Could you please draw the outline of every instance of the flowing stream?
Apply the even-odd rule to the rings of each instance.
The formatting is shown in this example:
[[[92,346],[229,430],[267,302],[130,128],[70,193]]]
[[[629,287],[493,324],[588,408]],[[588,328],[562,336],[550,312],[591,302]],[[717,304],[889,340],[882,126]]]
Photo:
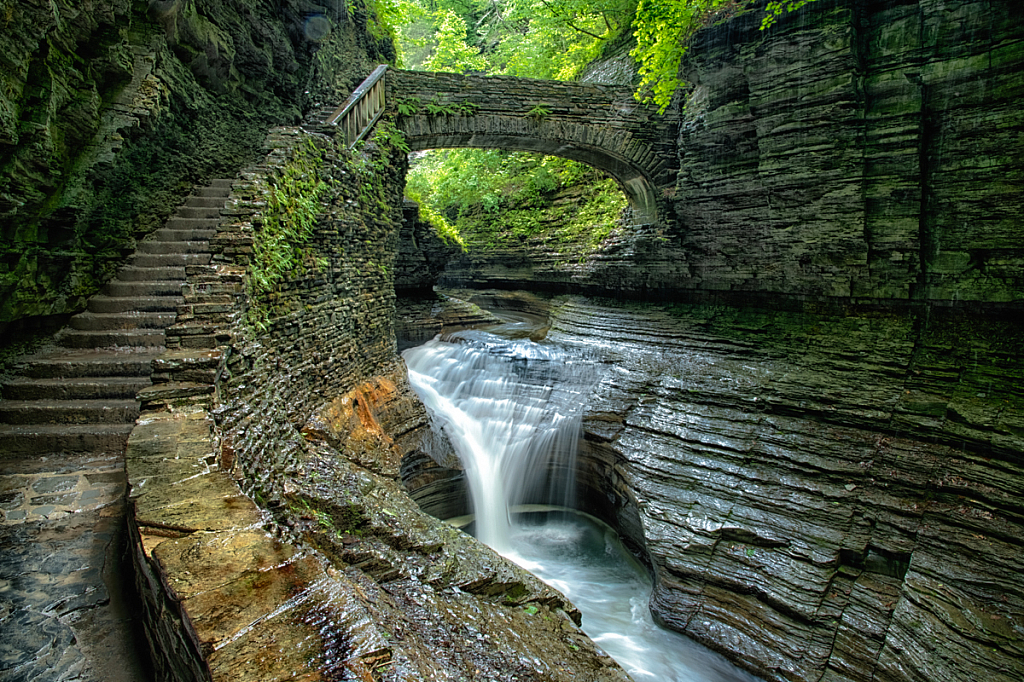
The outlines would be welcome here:
[[[513,340],[482,331],[465,331],[444,340],[438,338],[403,353],[413,387],[433,415],[436,427],[446,432],[466,471],[474,513],[472,531],[476,537],[565,594],[582,611],[582,628],[638,682],[725,682],[757,680],[730,664],[727,660],[681,635],[654,625],[647,605],[652,586],[646,571],[628,552],[610,527],[584,514],[573,512],[575,456],[585,398],[601,378],[601,363],[562,347],[523,339]]]

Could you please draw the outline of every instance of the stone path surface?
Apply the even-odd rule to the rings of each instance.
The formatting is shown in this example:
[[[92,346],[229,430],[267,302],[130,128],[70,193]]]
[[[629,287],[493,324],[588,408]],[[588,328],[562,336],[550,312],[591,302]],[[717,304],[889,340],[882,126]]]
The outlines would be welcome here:
[[[208,239],[214,234],[232,181],[215,179],[210,187],[198,189],[165,225],[140,244],[128,264],[56,337],[54,345],[20,361],[18,376],[3,382],[0,408],[0,682],[143,682],[151,678],[140,628],[126,549],[126,505],[125,446],[139,412],[138,391],[150,385],[151,362],[164,351],[164,329],[174,323],[188,266],[209,263]]]

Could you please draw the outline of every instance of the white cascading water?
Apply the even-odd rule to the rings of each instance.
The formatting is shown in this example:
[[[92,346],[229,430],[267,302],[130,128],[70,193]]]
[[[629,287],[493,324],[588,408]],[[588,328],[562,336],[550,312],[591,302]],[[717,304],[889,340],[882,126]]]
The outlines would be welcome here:
[[[404,353],[412,385],[435,417],[435,426],[446,432],[466,472],[475,515],[475,534],[481,541],[503,554],[510,552],[510,507],[533,502],[566,507],[573,506],[573,473],[584,395],[598,378],[595,363],[569,359],[559,350],[524,340],[509,341],[485,332],[466,332],[451,341],[436,339]]]
[[[438,338],[403,353],[412,386],[433,415],[434,425],[447,435],[465,469],[475,516],[475,537],[563,592],[581,610],[584,630],[638,682],[749,682],[757,679],[736,668],[720,656],[676,633],[655,626],[647,605],[652,585],[644,569],[631,557],[611,529],[586,515],[563,512],[573,507],[575,457],[585,399],[600,378],[599,363],[573,355],[556,346],[503,338],[483,331],[465,331],[446,340]],[[527,504],[559,508],[560,512],[531,511],[513,519],[512,513]]]

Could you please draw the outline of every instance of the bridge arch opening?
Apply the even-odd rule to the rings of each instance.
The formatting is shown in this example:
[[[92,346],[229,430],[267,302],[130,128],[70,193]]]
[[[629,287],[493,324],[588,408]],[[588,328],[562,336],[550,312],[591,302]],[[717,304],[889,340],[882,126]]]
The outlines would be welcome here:
[[[558,157],[581,163],[605,173],[617,182],[633,211],[635,222],[650,224],[658,221],[658,210],[656,190],[643,173],[626,161],[605,150],[569,142],[553,143],[551,139],[502,134],[483,134],[470,132],[462,134],[451,134],[441,137],[406,135],[406,142],[412,152],[442,149],[487,149],[511,152],[525,152],[546,156]]]
[[[432,222],[441,216],[446,224],[438,229],[456,229],[468,244],[493,244],[523,238],[541,237],[588,251],[596,247],[621,224],[630,203],[617,180],[592,165],[534,152],[461,147],[424,150],[413,153],[406,181],[406,195],[425,207]]]
[[[351,145],[374,126],[386,110],[390,110],[411,151],[458,148],[496,149],[537,153],[581,162],[605,172],[618,182],[634,212],[635,222],[649,224],[659,222],[658,188],[673,186],[674,128],[670,121],[636,103],[630,87],[498,76],[487,76],[398,70],[381,65],[355,90],[350,98],[325,121],[345,131],[345,138]]]

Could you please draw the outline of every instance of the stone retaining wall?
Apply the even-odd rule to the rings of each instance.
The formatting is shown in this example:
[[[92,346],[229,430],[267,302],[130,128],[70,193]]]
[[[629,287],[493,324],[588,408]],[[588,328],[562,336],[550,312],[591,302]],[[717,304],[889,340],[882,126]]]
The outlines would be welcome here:
[[[297,605],[286,618],[273,618],[289,595],[303,594],[303,603],[325,579],[326,563],[261,529],[272,517],[252,501],[281,506],[288,477],[294,475],[303,449],[298,430],[317,405],[394,365],[392,274],[400,209],[380,211],[378,204],[398,206],[394,180],[402,165],[374,149],[361,159],[335,147],[332,139],[297,128],[276,128],[267,136],[265,162],[244,172],[236,183],[216,237],[211,239],[212,264],[187,267],[188,282],[176,324],[167,331],[167,352],[154,363],[154,386],[140,393],[144,411],[130,441],[127,458],[134,514],[131,521],[140,584],[156,667],[161,675],[173,680],[221,679],[258,664],[269,638],[283,641],[290,632],[296,645],[275,653],[281,671],[320,670],[330,646],[299,645],[317,632]],[[320,175],[328,184],[311,249],[328,264],[317,268],[302,266],[272,293],[253,300],[248,281],[254,241],[266,217],[269,191],[297,151],[314,149],[325,158]],[[261,331],[253,325],[250,309],[255,304],[270,307],[270,327]],[[254,580],[266,589],[241,588]],[[209,595],[226,588],[214,604]]]

